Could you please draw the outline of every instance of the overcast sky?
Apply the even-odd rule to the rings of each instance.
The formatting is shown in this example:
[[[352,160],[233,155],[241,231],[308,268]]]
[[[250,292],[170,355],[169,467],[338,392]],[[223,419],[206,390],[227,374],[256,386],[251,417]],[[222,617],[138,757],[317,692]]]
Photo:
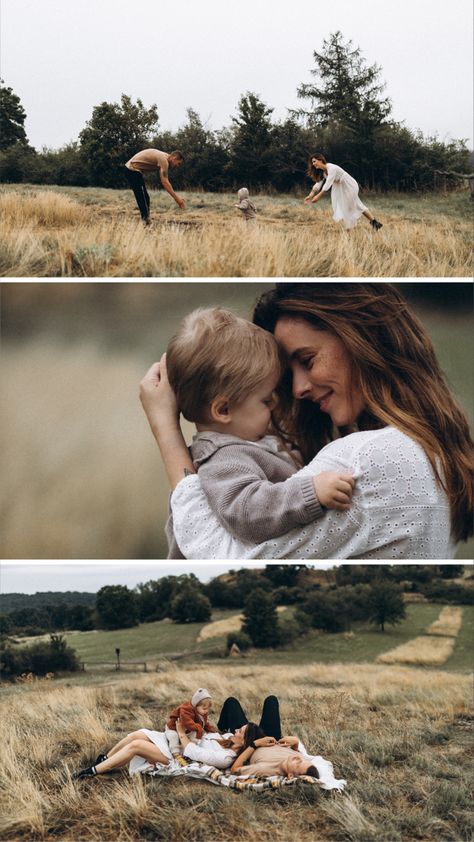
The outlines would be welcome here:
[[[262,568],[264,563],[248,562],[179,562],[122,562],[118,561],[100,562],[35,562],[1,561],[0,566],[0,592],[4,594],[9,593],[23,593],[28,594],[51,591],[77,591],[96,592],[105,585],[120,584],[133,588],[138,584],[169,575],[177,575],[194,573],[202,583],[231,569],[254,568]],[[310,566],[316,569],[325,569],[337,566],[342,562],[324,561],[322,562],[310,562]],[[382,562],[364,562],[368,564],[378,565]],[[417,562],[408,561],[403,564],[416,564]],[[272,564],[279,562],[265,562]]]
[[[77,591],[96,592],[105,585],[121,584],[133,588],[138,584],[169,575],[176,575],[194,573],[200,581],[204,582],[231,569],[252,568],[261,568],[265,565],[252,562],[192,562],[171,562],[167,563],[147,562],[90,562],[86,563],[64,562],[49,563],[37,562],[12,562],[2,561],[0,565],[0,592],[4,594],[9,593],[32,593],[50,591]],[[318,569],[323,569],[334,566],[335,562],[314,562],[311,566]]]
[[[100,102],[118,102],[122,93],[141,98],[147,107],[156,102],[161,129],[176,129],[186,121],[186,107],[193,107],[212,130],[230,124],[240,96],[247,91],[256,92],[274,110],[273,119],[285,119],[288,108],[299,106],[295,91],[301,82],[311,82],[310,69],[314,67],[313,50],[320,51],[323,39],[337,30],[360,47],[367,62],[379,64],[393,105],[393,117],[428,135],[438,133],[441,139],[467,138],[472,145],[472,37],[472,0],[357,0],[228,0],[167,0],[1,0],[1,77],[18,95],[27,114],[26,131],[32,146],[57,148],[76,138]]]

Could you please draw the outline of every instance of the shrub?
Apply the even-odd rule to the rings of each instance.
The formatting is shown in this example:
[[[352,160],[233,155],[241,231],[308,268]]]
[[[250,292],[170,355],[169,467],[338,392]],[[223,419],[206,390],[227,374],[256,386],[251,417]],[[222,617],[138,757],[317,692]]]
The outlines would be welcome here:
[[[429,599],[436,602],[447,602],[453,604],[470,605],[474,605],[474,589],[465,587],[458,584],[453,584],[442,581],[436,581],[427,584],[420,588],[421,592]]]
[[[211,617],[211,604],[208,598],[202,592],[192,585],[185,585],[173,599],[171,603],[169,616],[177,623],[202,622],[208,621]]]
[[[3,677],[10,679],[28,672],[41,676],[50,672],[75,671],[79,670],[79,663],[75,651],[69,646],[61,635],[51,635],[49,641],[41,641],[28,647],[24,647],[16,649],[7,644],[0,653],[0,670]]]
[[[245,651],[249,649],[252,644],[250,637],[246,633],[242,632],[232,632],[227,635],[227,649],[229,652],[233,644],[236,644],[241,651]]]

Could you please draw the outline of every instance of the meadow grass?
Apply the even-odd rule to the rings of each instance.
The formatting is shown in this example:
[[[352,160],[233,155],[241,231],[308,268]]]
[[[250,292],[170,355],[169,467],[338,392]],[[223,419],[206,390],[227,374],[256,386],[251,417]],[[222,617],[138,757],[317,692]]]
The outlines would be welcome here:
[[[467,730],[472,719],[470,678],[459,674],[366,664],[266,664],[255,661],[250,669],[248,662],[171,666],[155,675],[138,676],[101,687],[46,685],[18,686],[0,702],[6,739],[2,743],[2,840],[74,840],[132,842],[167,839],[183,842],[288,842],[299,839],[317,842],[352,840],[356,842],[438,842],[469,839],[471,816],[469,794],[470,765]],[[303,786],[278,792],[234,793],[196,780],[129,778],[126,771],[88,781],[72,781],[71,774],[129,731],[142,727],[161,728],[168,711],[200,684],[212,689],[216,711],[229,692],[242,699],[249,717],[258,719],[262,699],[271,691],[279,693],[284,733],[298,733],[308,747],[333,762],[336,776],[348,779],[345,794],[332,794]]]
[[[411,664],[425,666],[441,666],[445,662],[452,652],[454,648],[454,639],[451,637],[447,638],[443,637],[431,637],[422,635],[417,637],[398,647],[377,657],[377,663],[392,664],[390,663]]]
[[[0,275],[12,277],[433,277],[468,277],[472,276],[471,225],[472,210],[467,196],[456,194],[444,197],[372,196],[365,198],[385,225],[376,235],[364,219],[349,234],[333,222],[329,200],[322,206],[304,206],[300,196],[258,196],[259,222],[251,232],[237,215],[232,194],[184,193],[186,212],[179,211],[163,191],[152,191],[153,228],[143,228],[130,191],[89,188],[38,188],[28,185],[3,185],[0,191],[0,217],[3,232],[0,242]]]
[[[64,636],[68,644],[75,649],[80,661],[86,662],[86,672],[75,678],[81,681],[96,681],[96,670],[87,672],[87,663],[110,663],[110,668],[101,670],[103,677],[114,674],[115,648],[120,647],[122,661],[146,661],[151,665],[158,662],[160,669],[170,653],[188,652],[190,661],[197,657],[192,652],[208,648],[225,650],[227,631],[222,631],[221,621],[227,625],[236,616],[234,611],[213,609],[213,616],[217,630],[223,634],[202,641],[201,632],[210,625],[200,623],[176,624],[167,620],[141,624],[136,627],[111,631],[65,632]],[[352,634],[328,634],[314,630],[282,650],[253,650],[246,654],[245,659],[251,671],[256,663],[271,665],[284,663],[297,665],[309,662],[328,663],[374,663],[377,657],[420,636],[428,625],[440,614],[441,606],[437,604],[408,604],[406,618],[397,626],[387,626],[383,634],[373,626],[361,623],[354,624]],[[472,671],[472,637],[474,610],[466,606],[463,612],[463,622],[460,633],[454,644],[452,669]],[[19,639],[19,645],[28,645],[34,638]],[[293,607],[289,606],[285,612],[291,616]],[[76,680],[72,674],[68,681]],[[200,660],[206,661],[205,653]]]
[[[456,637],[458,634],[462,625],[462,620],[463,608],[456,606],[447,606],[441,610],[439,618],[428,626],[427,632],[432,635],[451,636]]]

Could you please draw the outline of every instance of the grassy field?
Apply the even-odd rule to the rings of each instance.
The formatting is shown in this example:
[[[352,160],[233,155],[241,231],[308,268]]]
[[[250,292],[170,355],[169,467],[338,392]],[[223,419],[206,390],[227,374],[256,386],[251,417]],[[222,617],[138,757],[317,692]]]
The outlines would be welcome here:
[[[372,625],[355,623],[351,633],[329,634],[312,631],[285,650],[253,651],[245,655],[250,669],[254,663],[276,664],[284,662],[290,664],[317,663],[374,663],[378,656],[408,642],[419,635],[426,634],[429,625],[439,618],[443,605],[431,603],[407,604],[407,617],[401,624],[387,627],[383,634]],[[69,645],[75,649],[80,660],[86,662],[86,671],[79,680],[89,680],[87,664],[110,663],[110,668],[102,671],[103,675],[111,673],[115,659],[115,648],[120,647],[122,661],[148,662],[149,667],[159,662],[161,668],[163,660],[171,653],[189,652],[189,659],[194,660],[193,651],[224,649],[227,635],[223,634],[204,640],[200,640],[200,633],[206,623],[173,624],[169,619],[115,631],[66,632],[64,635]],[[465,605],[462,609],[462,623],[460,633],[455,639],[453,652],[444,668],[469,672],[472,668],[472,648],[474,609]],[[217,622],[236,616],[239,612],[229,610],[221,611],[214,609],[212,619]],[[283,618],[293,613],[293,607],[289,606],[280,613]]]
[[[317,663],[310,657],[303,663],[291,663],[287,653],[280,653],[280,659],[271,664],[257,657],[242,661],[168,665],[156,674],[129,676],[98,686],[73,686],[67,681],[17,686],[5,692],[0,704],[4,731],[9,737],[0,745],[3,813],[0,834],[2,840],[43,840],[140,842],[144,840],[173,840],[177,842],[288,842],[299,839],[315,842],[459,842],[471,839],[470,760],[469,728],[472,721],[471,677],[460,673],[364,663]],[[333,762],[336,776],[348,779],[345,794],[329,794],[303,785],[279,792],[235,793],[196,781],[136,778],[130,779],[125,771],[91,781],[74,782],[69,775],[126,733],[139,727],[160,728],[168,711],[198,685],[210,687],[217,709],[229,692],[241,698],[250,717],[258,719],[261,701],[270,691],[279,693],[284,733],[298,733],[308,747]]]
[[[138,384],[150,364],[160,357],[183,315],[198,306],[221,303],[248,317],[257,296],[272,283],[86,283],[48,283],[2,284],[2,409],[0,431],[3,445],[2,484],[0,491],[0,532],[2,536],[2,557],[14,559],[129,559],[166,558],[167,549],[163,530],[168,508],[168,487],[157,450],[138,399]],[[428,329],[444,371],[471,421],[474,344],[471,313],[460,310],[436,309],[416,301],[415,308]],[[474,542],[459,547],[458,558],[473,558]],[[19,388],[28,372],[28,389]],[[193,427],[186,425],[188,439]]]
[[[152,229],[142,227],[132,191],[92,188],[38,187],[27,185],[3,185],[0,189],[0,218],[3,233],[0,242],[0,277],[405,277],[470,277],[472,273],[472,206],[466,193],[427,196],[391,195],[370,195],[362,197],[385,226],[376,236],[364,219],[349,234],[334,223],[329,199],[321,206],[304,206],[301,197],[286,195],[258,195],[255,200],[258,208],[258,227],[249,231],[233,206],[235,198],[232,194],[182,193],[187,209],[181,212],[164,191],[152,191]]]

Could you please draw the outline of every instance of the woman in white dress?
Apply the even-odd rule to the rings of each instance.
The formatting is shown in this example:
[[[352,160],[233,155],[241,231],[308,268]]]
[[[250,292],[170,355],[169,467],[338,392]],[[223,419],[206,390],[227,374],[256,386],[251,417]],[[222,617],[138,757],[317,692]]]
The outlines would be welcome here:
[[[359,197],[359,186],[356,180],[343,169],[337,165],[327,162],[325,157],[320,153],[315,153],[309,158],[307,174],[316,182],[304,202],[308,203],[317,203],[330,189],[334,214],[332,218],[336,221],[343,221],[346,229],[352,228],[356,223],[361,215],[366,216],[374,230],[378,230],[382,227],[382,223],[375,219],[368,209],[361,201]]]
[[[254,748],[275,745],[281,737],[281,729],[278,699],[272,694],[263,701],[260,724],[249,722],[241,705],[235,697],[228,697],[223,704],[217,725],[220,732],[205,733],[201,739],[196,741],[190,740],[182,729],[181,723],[177,724],[178,733],[184,735],[181,741],[184,748],[183,754],[188,760],[201,762],[222,769],[227,769],[233,764],[236,758],[252,744]],[[172,755],[165,732],[144,728],[128,734],[117,743],[105,754],[99,754],[93,764],[73,774],[73,779],[82,779],[91,778],[128,766],[130,774],[152,772],[158,768],[161,774],[175,775],[180,773],[180,765]]]

